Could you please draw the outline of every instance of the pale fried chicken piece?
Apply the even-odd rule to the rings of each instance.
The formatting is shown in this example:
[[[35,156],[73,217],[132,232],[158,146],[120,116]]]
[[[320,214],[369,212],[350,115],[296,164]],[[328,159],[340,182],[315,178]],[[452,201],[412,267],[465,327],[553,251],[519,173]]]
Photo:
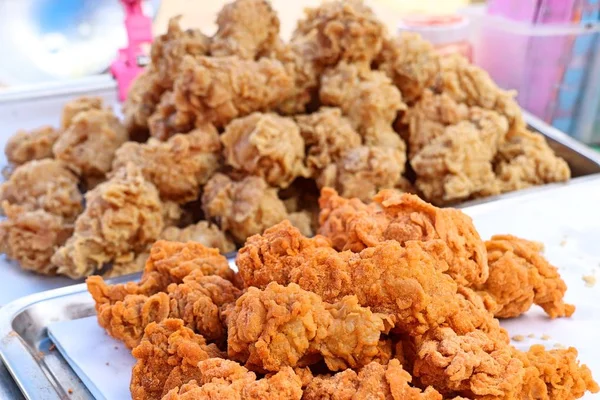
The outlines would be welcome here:
[[[132,294],[150,296],[157,293],[166,291],[169,285],[182,283],[185,278],[192,272],[198,270],[205,275],[216,275],[228,280],[233,280],[233,272],[229,267],[227,259],[221,255],[216,248],[208,248],[199,243],[191,242],[184,243],[159,240],[152,245],[140,282],[129,282],[121,284],[107,285],[100,276],[90,276],[86,281],[89,290],[96,303],[96,311],[102,304],[113,304],[119,301],[123,301],[127,295]]]
[[[167,241],[184,242],[194,242],[199,243],[209,248],[216,248],[223,254],[235,251],[236,248],[234,243],[214,224],[212,224],[207,221],[199,221],[198,223],[187,226],[184,228],[170,227],[166,229],[161,233],[160,238]]]
[[[526,312],[534,303],[542,307],[551,318],[571,316],[575,310],[574,306],[563,302],[564,294],[567,288],[557,271],[541,254],[542,246],[537,243],[518,238],[510,235],[495,235],[490,240],[485,242],[487,251],[490,275],[487,280],[479,289],[492,296],[499,307],[494,314],[499,318],[509,318],[516,317]]]
[[[495,172],[500,183],[502,192],[512,191],[542,184],[567,181],[571,176],[569,167],[565,160],[556,156],[542,135],[530,131],[526,129],[520,129],[509,134],[505,143],[499,147],[495,162]]]
[[[197,129],[187,134],[179,134],[172,137],[165,143],[152,138],[146,143],[129,142],[120,147],[115,154],[113,162],[113,171],[117,171],[128,163],[133,163],[141,169],[145,178],[156,186],[162,200],[172,201],[181,204],[194,200],[199,197],[200,186],[205,184],[219,166],[221,146],[218,133],[214,127],[206,125],[206,129]]]
[[[202,206],[207,218],[216,221],[223,231],[231,234],[238,243],[244,243],[247,237],[261,232],[265,229],[287,218],[287,213],[283,202],[278,198],[276,189],[269,187],[262,178],[251,176],[246,177],[240,181],[235,181],[223,174],[216,173],[205,186],[202,198]]]
[[[301,115],[295,117],[297,123],[300,129],[300,133],[305,143],[307,149],[306,154],[306,163],[312,176],[317,178],[324,169],[329,165],[338,161],[347,150],[357,147],[361,145],[361,137],[354,129],[351,124],[349,119],[343,116],[340,108],[322,107],[316,112],[311,114]]]
[[[131,163],[120,170],[109,180],[86,193],[86,209],[76,220],[74,234],[52,257],[52,261],[58,268],[58,272],[73,278],[88,276],[105,264],[132,253],[136,255],[157,239],[164,226],[161,203],[156,188],[144,179],[140,170]]]
[[[261,55],[266,53],[276,44],[279,34],[279,18],[267,0],[235,0],[222,8],[217,17],[218,31],[212,39],[210,50],[211,56],[215,57],[232,56],[238,56],[243,59],[254,59]]]
[[[56,158],[64,162],[71,168],[78,172],[87,180],[102,179],[110,171],[115,152],[122,144],[128,140],[128,133],[116,117],[110,110],[93,110],[80,112],[73,119],[70,125],[60,136],[54,145],[53,150]]]
[[[152,322],[159,322],[169,318],[180,318],[186,326],[204,336],[207,340],[216,341],[223,339],[225,331],[221,322],[220,307],[226,303],[234,302],[241,292],[231,282],[218,276],[205,276],[201,270],[194,270],[186,277],[181,284],[170,284],[166,292],[159,292],[151,296],[132,294],[125,296],[123,301],[112,303],[97,304],[97,315],[99,325],[107,330],[111,336],[123,342],[129,349],[138,345],[142,337],[145,327]]]
[[[405,154],[398,148],[378,146],[359,146],[346,151],[336,163],[328,166],[318,178],[317,183],[320,188],[332,187],[337,190],[345,197],[356,197],[362,200],[367,201],[382,189],[393,188],[401,182],[405,164]]]
[[[172,388],[177,387],[199,376],[198,363],[209,358],[225,356],[213,345],[208,345],[202,336],[194,333],[191,329],[185,327],[182,320],[175,319],[167,319],[157,323],[151,323],[146,327],[143,339],[138,346],[133,349],[132,354],[137,360],[133,369],[130,389],[133,400],[158,400]]]
[[[440,70],[440,58],[433,47],[431,43],[421,38],[421,36],[414,33],[404,32],[393,39],[385,39],[383,43],[382,50],[377,59],[378,68],[389,76],[402,94],[405,100],[410,104],[419,99],[425,89],[433,85]]]
[[[282,64],[276,60],[263,58],[258,61],[244,60],[234,56],[228,57],[201,57],[193,58],[188,56],[184,58],[181,68],[181,72],[175,83],[174,96],[174,101],[177,114],[192,114],[197,123],[212,123],[218,128],[223,127],[233,119],[244,116],[256,111],[262,111],[272,108],[291,94],[293,81]]]
[[[29,131],[21,130],[9,138],[5,146],[5,153],[8,161],[14,165],[21,165],[33,160],[39,160],[53,157],[52,147],[60,135],[59,131],[50,126],[46,125]]]
[[[24,269],[47,275],[52,275],[56,274],[56,267],[49,261],[58,247],[64,244],[73,231],[72,223],[68,223],[58,215],[52,214],[42,209],[31,210],[19,205],[13,205],[3,202],[2,207],[7,218],[0,222],[0,253],[4,253],[9,258],[18,261],[20,266]]]
[[[303,162],[305,157],[305,144],[297,125],[292,118],[282,117],[273,113],[261,113],[257,112],[244,117],[236,119],[229,123],[221,137],[224,149],[224,155],[226,163],[236,169],[251,175],[260,176],[270,185],[285,188],[297,177],[308,175]]]
[[[78,188],[78,177],[68,169],[64,163],[53,159],[44,159],[31,161],[16,168],[8,181],[0,184],[0,201],[13,205],[21,205],[25,211],[42,210],[63,218],[68,222],[72,222],[83,209],[82,202],[83,198]]]
[[[212,399],[227,400],[300,400],[302,396],[302,382],[292,368],[287,367],[274,374],[267,375],[261,379],[257,379],[256,375],[233,361],[217,358],[212,358],[198,363],[198,373],[196,379],[170,391],[162,400],[208,400]]]
[[[159,140],[166,140],[172,136],[179,133],[186,133],[194,129],[195,125],[195,118],[192,112],[187,112],[177,111],[175,104],[175,95],[173,91],[166,91],[161,97],[153,112],[148,119],[148,124],[151,136]],[[208,125],[212,128],[212,124],[208,123],[198,125],[202,128]]]
[[[226,313],[228,333],[228,354],[230,358],[244,363],[246,367],[257,372],[278,371],[287,366],[293,367],[311,365],[323,359],[330,370],[337,370],[366,365],[375,358],[389,359],[391,351],[387,354],[381,354],[380,337],[390,326],[386,316],[372,313],[369,309],[359,306],[356,296],[348,296],[333,304],[324,302],[317,294],[303,290],[296,283],[284,287],[272,281],[263,291],[252,286],[237,300],[235,306]]]
[[[130,136],[131,137],[143,137],[148,135],[149,123],[149,118],[154,112],[165,90],[161,83],[160,79],[156,70],[151,66],[149,66],[133,80],[130,87],[123,105],[122,109],[124,117],[124,125]]]
[[[351,369],[340,372],[332,376],[315,376],[308,385],[304,393],[303,399],[308,400],[365,400],[369,399],[386,400],[442,400],[443,396],[430,386],[423,390],[411,386],[412,376],[404,370],[398,360],[392,359],[386,366],[373,362],[361,369],[358,373]]]
[[[293,212],[289,213],[287,217],[291,224],[297,228],[304,235],[308,237],[313,237],[316,231],[314,217],[313,213],[308,210],[300,210],[302,211]]]
[[[340,250],[347,249],[357,252],[367,247],[374,246],[386,240],[395,240],[402,244],[412,240],[427,242],[441,239],[450,251],[444,251],[444,247],[433,247],[437,252],[437,256],[446,259],[449,268],[447,272],[459,285],[476,286],[486,281],[489,275],[485,245],[473,225],[471,218],[462,212],[451,208],[442,209],[427,203],[414,195],[402,194],[392,190],[383,190],[373,198],[375,204],[367,206],[355,200],[345,200],[329,189],[323,189],[320,201],[321,212],[319,233],[331,238],[335,247]]]
[[[62,110],[61,117],[61,129],[64,131],[68,129],[73,123],[75,118],[79,113],[94,110],[99,110],[97,111],[105,110],[105,105],[102,98],[93,96],[81,96],[65,104]]]
[[[143,251],[137,255],[131,254],[125,257],[122,257],[115,261],[114,261],[112,266],[109,270],[102,274],[102,278],[109,278],[122,276],[139,272],[143,270],[147,261],[149,257],[149,251]]]

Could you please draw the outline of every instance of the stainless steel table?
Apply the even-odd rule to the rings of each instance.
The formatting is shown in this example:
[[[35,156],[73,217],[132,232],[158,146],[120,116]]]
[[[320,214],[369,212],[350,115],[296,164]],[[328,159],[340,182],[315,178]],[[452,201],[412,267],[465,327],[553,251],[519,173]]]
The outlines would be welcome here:
[[[23,400],[25,399],[8,371],[4,365],[0,361],[0,399],[13,400]]]

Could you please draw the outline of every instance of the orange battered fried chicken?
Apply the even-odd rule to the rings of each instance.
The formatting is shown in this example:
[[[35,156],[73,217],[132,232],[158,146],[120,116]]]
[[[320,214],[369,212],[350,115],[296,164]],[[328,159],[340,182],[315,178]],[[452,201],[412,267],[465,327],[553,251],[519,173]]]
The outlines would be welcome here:
[[[214,224],[212,224],[206,221],[199,221],[198,223],[187,226],[185,228],[169,227],[167,228],[160,234],[160,238],[167,241],[184,242],[193,242],[201,244],[209,248],[216,248],[223,254],[235,251],[236,249],[235,245],[229,237]]]

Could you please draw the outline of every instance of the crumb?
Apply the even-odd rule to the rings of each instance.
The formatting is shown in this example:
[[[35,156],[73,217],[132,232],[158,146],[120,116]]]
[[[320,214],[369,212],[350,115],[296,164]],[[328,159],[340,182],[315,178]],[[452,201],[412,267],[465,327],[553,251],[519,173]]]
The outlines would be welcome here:
[[[530,334],[526,337],[531,338],[535,338],[535,335],[533,333],[531,334]]]
[[[596,277],[591,275],[586,275],[582,276],[582,278],[585,282],[585,286],[588,287],[593,287],[596,283]]]
[[[114,349],[117,350],[120,348],[118,346],[114,346]]]
[[[565,347],[565,346],[559,343],[556,343],[552,346],[555,348],[560,349],[564,349]]]
[[[525,339],[526,338],[522,335],[516,335],[512,337],[512,340],[518,342],[524,341]]]
[[[69,388],[68,391],[68,392],[70,395],[73,394],[73,389]]]
[[[560,246],[564,247],[565,245],[566,247],[567,242],[564,238],[560,243]]]
[[[51,344],[49,347],[49,350],[52,351],[56,349],[56,348],[55,344]]]
[[[106,362],[105,365],[108,366],[111,364],[108,362]]]
[[[552,338],[550,337],[552,336],[545,334],[541,336],[542,341],[543,340],[548,340]]]

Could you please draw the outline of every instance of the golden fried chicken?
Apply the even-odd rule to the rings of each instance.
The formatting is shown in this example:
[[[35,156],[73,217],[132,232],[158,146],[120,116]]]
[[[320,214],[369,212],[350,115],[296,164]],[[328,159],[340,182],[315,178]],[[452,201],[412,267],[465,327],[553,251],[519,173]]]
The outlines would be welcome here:
[[[212,57],[238,56],[243,59],[254,59],[261,55],[266,54],[276,44],[279,34],[279,18],[267,0],[235,0],[222,8],[217,17],[218,32],[213,36],[210,48],[210,52]]]
[[[194,333],[191,329],[185,327],[182,320],[176,319],[167,319],[157,323],[151,323],[145,328],[144,336],[139,345],[132,350],[132,354],[137,360],[132,373],[130,388],[133,400],[159,400],[170,390],[199,377],[198,363],[209,358],[225,356],[213,345],[208,345],[202,336]]]
[[[49,261],[58,247],[63,245],[73,232],[73,223],[68,223],[58,215],[52,214],[42,209],[31,210],[19,205],[11,205],[4,201],[2,205],[6,219],[0,221],[0,253],[4,253],[9,258],[18,261],[21,268],[46,275],[52,275],[56,274],[56,267]]]
[[[145,179],[154,184],[158,190],[162,200],[171,201],[182,204],[199,198],[200,187],[206,183],[219,166],[221,146],[218,133],[214,127],[208,125],[205,129],[197,129],[187,134],[179,134],[172,137],[165,143],[152,138],[146,143],[140,143],[130,142],[126,143],[117,150],[113,162],[113,171],[117,171],[128,163],[133,163],[141,169]]]
[[[153,112],[148,119],[148,124],[151,136],[159,140],[166,140],[176,134],[189,132],[195,128],[195,118],[193,112],[187,112],[177,111],[175,104],[175,95],[173,91],[167,91],[161,97]],[[205,124],[198,124],[202,129],[206,126],[213,127],[209,122]]]
[[[494,313],[497,318],[509,318],[516,317],[526,312],[534,304],[541,306],[551,318],[571,316],[575,310],[575,306],[562,302],[567,287],[555,268],[541,254],[542,248],[540,244],[508,235],[495,235],[490,240],[485,242],[488,256],[490,274],[488,280],[478,288],[485,292],[493,298],[499,307]]]
[[[24,210],[43,210],[51,214],[64,218],[66,222],[73,222],[83,209],[82,202],[83,198],[78,188],[78,177],[63,163],[53,159],[44,159],[31,161],[16,168],[8,181],[0,184],[0,202],[5,202],[9,204],[22,206]]]
[[[243,244],[247,237],[262,232],[267,228],[287,218],[286,209],[282,201],[278,198],[276,189],[268,186],[262,178],[251,176],[246,177],[240,181],[235,181],[223,174],[216,173],[205,186],[202,198],[202,206],[207,219],[216,221],[222,230],[232,235],[236,242]]]
[[[329,165],[338,161],[346,151],[361,146],[361,137],[354,129],[351,124],[349,119],[343,116],[340,108],[326,107],[321,107],[318,111],[311,114],[299,115],[295,117],[307,150],[306,153],[306,164],[310,171],[312,177],[318,178],[321,172],[326,169]]]
[[[185,228],[169,227],[164,230],[160,235],[161,239],[169,241],[182,242],[194,242],[199,243],[209,248],[216,248],[223,254],[235,251],[236,248],[234,243],[215,224],[212,224],[207,221],[199,221],[198,223],[187,226]]]
[[[445,259],[449,268],[447,272],[458,284],[472,287],[481,284],[487,280],[489,273],[485,246],[474,226],[470,217],[458,210],[447,208],[443,210],[425,202],[414,195],[400,193],[390,190],[383,190],[373,198],[375,205],[363,205],[355,199],[349,200],[343,198],[330,189],[323,189],[320,201],[321,212],[319,233],[330,238],[337,249],[347,249],[357,252],[365,248],[374,246],[386,240],[394,240],[402,244],[412,240],[425,242],[442,240],[447,246],[434,246],[431,250],[438,250],[437,257]]]
[[[274,374],[270,374],[259,380],[256,375],[233,361],[217,358],[199,361],[197,367],[198,371],[196,379],[192,380],[178,388],[173,389],[161,400],[207,400],[211,399],[228,400],[300,400],[302,396],[302,381],[292,368],[288,367]]]
[[[174,102],[177,114],[192,115],[197,124],[212,123],[218,128],[222,127],[229,123],[232,119],[244,116],[256,111],[263,111],[273,107],[290,95],[292,90],[293,82],[281,62],[271,59],[263,58],[258,61],[244,60],[235,56],[215,58],[205,57],[192,58],[188,56],[184,58],[181,68],[181,72],[175,83],[174,94]]]
[[[61,117],[61,127],[62,131],[67,130],[72,124],[78,113],[94,110],[99,110],[97,111],[105,110],[105,105],[102,98],[93,96],[83,96],[74,99],[63,106]]]
[[[131,138],[138,137],[144,138],[148,136],[149,124],[149,118],[154,112],[165,90],[160,81],[158,74],[154,68],[149,66],[133,80],[127,94],[127,97],[123,103],[122,111],[124,116],[124,125]]]
[[[268,184],[285,188],[297,177],[307,175],[306,169],[303,162],[305,157],[305,144],[298,127],[293,119],[279,116],[273,113],[260,113],[256,112],[244,117],[236,119],[227,125],[221,139],[224,149],[225,162],[234,168],[248,174],[262,177]]]
[[[86,209],[76,220],[74,233],[64,246],[59,249],[52,258],[52,263],[58,267],[58,273],[63,274],[75,279],[90,275],[105,265],[122,257],[142,252],[146,247],[157,239],[164,226],[161,203],[156,188],[143,177],[141,170],[131,163],[116,172],[112,178],[86,193]]]
[[[54,145],[53,149],[56,159],[61,160],[84,177],[89,182],[103,178],[110,171],[115,152],[122,144],[128,140],[128,134],[117,118],[110,110],[94,110],[80,112],[76,115],[69,126],[60,136]]]
[[[33,160],[39,160],[53,157],[52,147],[60,135],[59,131],[50,126],[46,125],[30,131],[20,130],[8,139],[5,148],[5,152],[7,160],[14,165],[18,166]]]
[[[226,313],[228,333],[228,354],[231,359],[244,363],[246,367],[257,372],[278,371],[287,366],[293,367],[313,364],[323,359],[330,370],[334,371],[351,367],[356,368],[367,364],[375,359],[386,361],[390,358],[391,348],[381,337],[390,327],[386,316],[372,313],[369,309],[359,306],[356,296],[348,296],[333,304],[324,302],[317,294],[301,289],[296,283],[284,287],[272,281],[264,290],[251,287],[236,301],[235,306]]]

